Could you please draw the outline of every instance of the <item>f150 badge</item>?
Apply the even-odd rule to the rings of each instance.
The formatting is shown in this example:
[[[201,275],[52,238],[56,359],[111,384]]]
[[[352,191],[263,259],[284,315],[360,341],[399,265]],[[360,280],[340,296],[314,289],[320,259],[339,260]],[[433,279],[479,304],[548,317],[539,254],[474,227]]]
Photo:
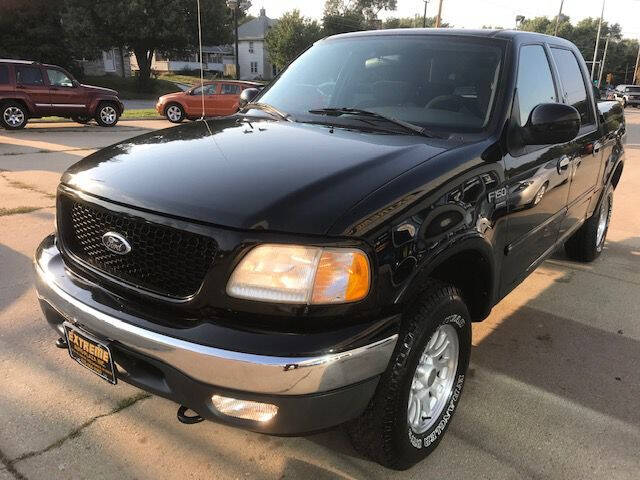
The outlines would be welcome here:
[[[506,200],[505,199],[507,195],[507,191],[506,187],[505,187],[492,191],[488,193],[488,201],[491,203],[497,203],[501,201]]]

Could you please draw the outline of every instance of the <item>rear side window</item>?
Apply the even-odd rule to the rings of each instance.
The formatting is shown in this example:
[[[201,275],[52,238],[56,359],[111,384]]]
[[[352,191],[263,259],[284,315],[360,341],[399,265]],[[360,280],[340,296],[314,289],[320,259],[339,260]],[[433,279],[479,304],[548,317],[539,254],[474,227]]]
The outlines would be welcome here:
[[[43,77],[40,68],[36,67],[28,66],[15,66],[16,74],[16,83],[23,85],[35,85],[40,86],[44,85]]]
[[[240,87],[237,85],[227,84],[223,84],[221,93],[224,94],[235,94],[239,93]]]
[[[521,48],[518,68],[517,91],[517,96],[519,108],[519,123],[521,127],[526,124],[530,114],[534,107],[541,103],[555,103],[557,99],[553,79],[547,57],[543,47],[540,45],[526,45]]]
[[[566,103],[576,108],[580,114],[582,124],[585,125],[593,123],[593,117],[582,72],[575,56],[572,51],[558,48],[551,48],[552,52],[558,71],[562,87],[562,93],[566,101]]]
[[[6,84],[10,83],[9,82],[8,65],[0,65],[0,85]]]

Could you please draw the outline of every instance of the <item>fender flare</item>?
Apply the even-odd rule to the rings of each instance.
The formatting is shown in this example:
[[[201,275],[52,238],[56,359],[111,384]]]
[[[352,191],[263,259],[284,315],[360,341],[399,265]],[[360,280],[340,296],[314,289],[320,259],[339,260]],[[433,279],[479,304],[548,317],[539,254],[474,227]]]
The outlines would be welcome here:
[[[93,116],[95,115],[99,104],[104,101],[112,102],[117,106],[120,116],[123,112],[123,109],[121,107],[121,100],[117,96],[113,95],[100,95],[90,99],[88,109],[90,115]]]
[[[412,297],[419,293],[424,282],[439,267],[458,254],[469,253],[477,255],[481,258],[487,269],[486,274],[488,278],[486,304],[478,316],[481,320],[487,317],[495,303],[496,295],[499,290],[497,283],[499,279],[497,267],[495,261],[495,252],[490,242],[480,234],[468,232],[451,239],[439,247],[436,253],[429,255],[429,258],[418,265],[414,273],[406,283],[405,287],[398,293],[394,303],[401,304],[410,301]]]
[[[10,96],[1,100],[0,99],[0,104],[9,101],[17,101],[23,103],[26,107],[30,116],[35,114],[35,105],[28,96],[22,94],[18,92],[12,92],[14,93]]]

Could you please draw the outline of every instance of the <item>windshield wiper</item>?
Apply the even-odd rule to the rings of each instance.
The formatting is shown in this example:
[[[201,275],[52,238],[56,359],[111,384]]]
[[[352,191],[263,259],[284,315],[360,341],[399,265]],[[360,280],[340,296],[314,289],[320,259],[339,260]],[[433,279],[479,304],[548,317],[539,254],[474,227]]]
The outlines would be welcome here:
[[[380,114],[376,112],[356,108],[342,107],[335,107],[331,108],[312,109],[307,112],[314,114],[333,116],[350,115],[366,117],[373,119],[385,121],[402,127],[406,130],[416,134],[431,138],[435,138],[435,135],[429,132],[426,128],[407,122]]]
[[[291,121],[290,114],[281,111],[275,107],[271,105],[264,103],[257,102],[255,103],[248,103],[242,110],[244,113],[248,110],[254,109],[264,111],[283,120],[287,121]]]

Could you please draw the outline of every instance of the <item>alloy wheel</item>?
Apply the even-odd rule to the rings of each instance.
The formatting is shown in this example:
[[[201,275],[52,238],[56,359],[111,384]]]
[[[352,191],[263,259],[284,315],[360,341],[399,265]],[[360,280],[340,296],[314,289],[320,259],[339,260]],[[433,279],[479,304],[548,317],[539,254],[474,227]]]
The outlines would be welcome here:
[[[604,236],[606,232],[610,217],[611,211],[611,204],[610,200],[608,196],[603,199],[603,203],[600,210],[599,219],[597,228],[596,239],[596,246],[600,248],[604,240]]]
[[[12,127],[18,127],[26,121],[26,117],[24,111],[17,107],[13,106],[10,106],[4,110],[3,114],[3,118],[6,124]]]
[[[442,412],[451,394],[458,366],[459,350],[459,343],[457,331],[450,323],[440,326],[431,337],[421,355],[413,377],[410,389],[407,410],[407,422],[414,433],[421,434],[431,428]]]
[[[107,105],[100,110],[100,118],[105,124],[110,125],[116,122],[117,118],[117,113],[114,107]]]
[[[170,121],[177,122],[182,118],[182,113],[181,108],[175,105],[171,105],[173,106],[168,107],[166,113]]]

